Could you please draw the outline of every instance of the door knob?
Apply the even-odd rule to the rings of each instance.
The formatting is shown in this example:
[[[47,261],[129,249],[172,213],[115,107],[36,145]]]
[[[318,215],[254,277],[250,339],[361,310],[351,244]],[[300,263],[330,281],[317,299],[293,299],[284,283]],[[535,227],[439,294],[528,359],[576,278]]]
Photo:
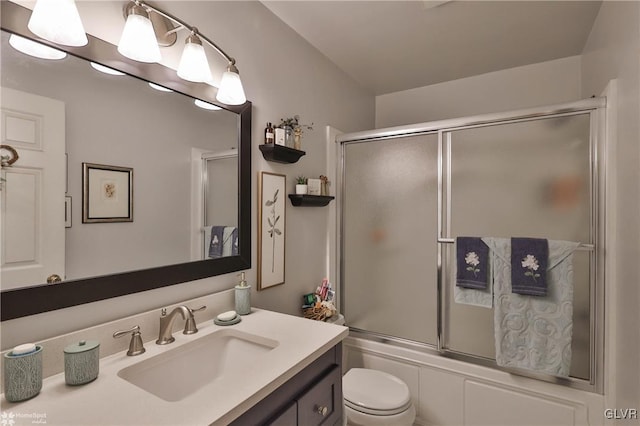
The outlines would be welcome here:
[[[51,274],[47,279],[47,283],[49,284],[58,283],[62,281],[61,277],[60,276],[56,274]]]

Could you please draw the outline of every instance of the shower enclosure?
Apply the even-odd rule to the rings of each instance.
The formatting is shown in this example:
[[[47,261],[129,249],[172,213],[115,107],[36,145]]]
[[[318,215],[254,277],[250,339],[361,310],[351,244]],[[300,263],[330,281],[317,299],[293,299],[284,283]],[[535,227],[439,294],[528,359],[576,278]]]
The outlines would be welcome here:
[[[498,368],[495,362],[493,309],[457,303],[454,299],[455,275],[454,271],[455,255],[454,239],[458,236],[531,237],[580,242],[580,248],[574,254],[574,286],[571,378],[567,379],[521,371],[517,373],[601,393],[602,337],[603,277],[602,252],[604,208],[599,202],[604,185],[598,157],[605,99],[590,99],[568,105],[450,120],[342,135],[337,139],[340,144],[340,259],[341,307],[349,326],[360,335]]]

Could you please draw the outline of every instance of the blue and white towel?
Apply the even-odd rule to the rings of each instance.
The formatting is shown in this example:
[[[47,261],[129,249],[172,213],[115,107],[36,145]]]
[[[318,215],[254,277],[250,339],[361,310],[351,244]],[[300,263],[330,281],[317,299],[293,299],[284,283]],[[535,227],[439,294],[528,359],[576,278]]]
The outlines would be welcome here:
[[[481,290],[486,290],[488,282],[489,248],[479,237],[456,237],[456,285],[460,287]]]
[[[456,280],[453,287],[454,301],[457,303],[492,309],[493,305],[493,288],[491,273],[491,263],[490,258],[491,254],[488,247],[480,238],[468,237],[460,237],[456,239],[456,253],[455,272]],[[473,285],[464,285],[465,281]],[[476,271],[466,270],[470,267]]]
[[[231,226],[204,226],[205,258],[217,258],[238,255],[238,231],[237,227]]]
[[[211,226],[211,233],[208,254],[209,258],[219,258],[223,256],[223,250],[224,232],[225,226]]]
[[[535,296],[547,296],[547,280],[546,276],[548,257],[548,243],[546,239],[528,238],[511,238],[511,278],[512,292],[524,295]]]
[[[571,351],[573,300],[573,253],[580,243],[548,240],[547,295],[542,297],[533,297],[513,293],[511,283],[511,240],[503,238],[482,238],[491,250],[491,256],[495,303],[494,310],[494,322],[496,361],[500,366],[526,369],[563,377],[569,377],[572,355]]]

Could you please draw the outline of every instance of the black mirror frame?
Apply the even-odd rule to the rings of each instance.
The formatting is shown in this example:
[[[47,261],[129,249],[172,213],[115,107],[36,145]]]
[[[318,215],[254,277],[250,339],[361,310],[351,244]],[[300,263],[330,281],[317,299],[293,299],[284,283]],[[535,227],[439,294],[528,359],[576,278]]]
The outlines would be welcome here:
[[[220,105],[224,108],[239,115],[239,169],[238,174],[240,193],[238,201],[239,223],[239,255],[217,259],[189,262],[116,274],[62,282],[57,284],[45,284],[0,292],[0,314],[3,321],[145,291],[251,268],[251,130],[252,108],[251,101],[239,106]],[[118,53],[115,46],[88,34],[89,44],[79,48],[62,47],[37,38],[26,28],[31,11],[14,3],[1,1],[1,28],[6,31],[41,42],[78,57],[105,65],[146,81],[151,81],[191,97],[218,104],[215,98],[215,91],[210,85],[189,83],[175,77],[175,71],[158,64],[144,64],[129,60]]]

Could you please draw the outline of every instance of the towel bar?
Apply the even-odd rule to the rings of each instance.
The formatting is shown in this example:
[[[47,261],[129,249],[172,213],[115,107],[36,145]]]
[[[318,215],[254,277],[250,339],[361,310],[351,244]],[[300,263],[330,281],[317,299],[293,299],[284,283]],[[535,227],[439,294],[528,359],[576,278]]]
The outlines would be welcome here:
[[[584,251],[593,251],[595,247],[594,246],[593,244],[588,244],[580,243],[580,246],[575,250]],[[451,244],[455,243],[455,239],[451,238],[438,238],[437,242],[440,243],[447,244]]]

